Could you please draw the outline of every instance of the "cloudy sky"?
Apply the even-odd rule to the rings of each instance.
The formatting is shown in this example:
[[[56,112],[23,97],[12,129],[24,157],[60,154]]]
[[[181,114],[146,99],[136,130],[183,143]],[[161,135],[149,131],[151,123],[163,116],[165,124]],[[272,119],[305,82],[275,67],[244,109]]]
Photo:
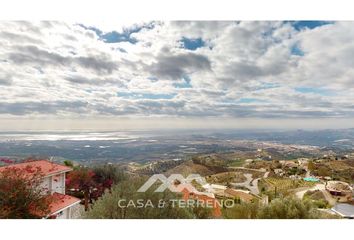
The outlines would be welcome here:
[[[26,127],[29,123],[41,127],[49,123],[48,128],[79,126],[120,126],[154,126],[159,125],[185,127],[211,126],[216,127],[252,127],[263,123],[267,126],[295,126],[299,128],[308,126],[341,127],[354,127],[354,22],[205,22],[161,22],[157,21],[133,23],[109,24],[54,22],[2,22],[0,28],[0,124],[7,129]]]

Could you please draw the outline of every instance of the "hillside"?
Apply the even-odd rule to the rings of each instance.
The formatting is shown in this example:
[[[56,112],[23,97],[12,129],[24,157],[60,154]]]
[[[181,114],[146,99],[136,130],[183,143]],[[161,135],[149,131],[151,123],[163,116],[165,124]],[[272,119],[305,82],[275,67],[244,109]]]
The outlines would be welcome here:
[[[199,174],[202,176],[212,175],[216,173],[218,169],[217,169],[213,167],[203,165],[194,163],[190,160],[191,161],[187,161],[175,167],[164,172],[166,175],[175,174],[181,174],[184,176],[186,176],[190,174]]]

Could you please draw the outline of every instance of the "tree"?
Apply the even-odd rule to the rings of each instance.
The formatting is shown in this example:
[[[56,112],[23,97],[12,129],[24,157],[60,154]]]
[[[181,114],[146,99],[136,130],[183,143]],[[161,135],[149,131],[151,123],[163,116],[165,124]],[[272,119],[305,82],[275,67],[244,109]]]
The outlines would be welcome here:
[[[74,165],[73,162],[69,160],[64,160],[63,162],[65,166],[72,167],[73,169]]]
[[[309,161],[308,164],[308,170],[310,171],[314,171],[315,169],[315,165],[313,161]]]
[[[307,200],[302,200],[294,198],[288,197],[286,198],[279,198],[272,201],[269,205],[262,208],[258,213],[256,218],[267,219],[309,219],[320,218],[318,213],[311,202]]]
[[[250,203],[243,202],[239,204],[237,204],[231,208],[224,208],[222,212],[223,212],[223,214],[224,218],[231,219],[253,219],[257,218],[257,214],[259,210],[260,206],[259,206],[258,202]]]
[[[41,188],[43,174],[39,168],[34,168],[30,166],[25,168],[7,167],[0,171],[0,218],[26,219],[27,218],[40,218],[50,214],[49,208],[51,200],[47,189]]]
[[[231,219],[308,219],[321,218],[319,213],[311,202],[306,200],[302,201],[302,200],[289,197],[286,198],[278,198],[272,201],[269,205],[263,206],[256,202],[252,203],[243,203],[236,205],[232,208],[227,209],[223,209],[223,217]]]
[[[330,176],[331,174],[331,172],[329,168],[325,166],[320,166],[317,171],[317,175],[322,176]]]
[[[90,169],[84,167],[80,167],[69,173],[66,180],[67,189],[72,189],[72,188],[79,191],[79,192],[83,193],[85,210],[86,211],[88,210],[88,206],[90,199],[91,201],[91,197],[90,195],[92,190],[96,188],[96,183],[94,180],[94,172]]]
[[[86,213],[85,217],[93,219],[187,219],[200,217],[203,218],[209,218],[212,211],[203,210],[199,208],[191,209],[193,208],[183,208],[173,204],[171,204],[171,200],[181,199],[182,196],[176,193],[173,193],[168,190],[160,193],[153,192],[157,188],[151,187],[147,192],[136,192],[142,186],[146,179],[138,178],[131,178],[131,179],[121,182],[113,186],[111,192],[106,191],[106,192],[99,200],[95,202],[91,209]],[[162,201],[163,205],[159,205]]]
[[[90,203],[96,200],[104,194],[105,190],[110,190],[113,184],[115,184],[125,179],[125,174],[116,167],[115,165],[99,165],[92,168],[89,168],[81,166],[76,166],[73,171],[68,174],[66,182],[67,186],[67,190],[68,194],[74,195],[77,197],[84,199],[85,209],[87,211]]]
[[[95,182],[101,185],[102,185],[103,190],[108,189],[106,188],[110,189],[112,185],[124,180],[126,177],[123,171],[119,170],[116,166],[109,164],[105,164],[107,165],[99,165],[94,167],[93,169]]]
[[[198,206],[190,209],[191,210],[193,215],[194,215],[194,218],[199,219],[209,219],[213,218],[213,209],[209,207]]]

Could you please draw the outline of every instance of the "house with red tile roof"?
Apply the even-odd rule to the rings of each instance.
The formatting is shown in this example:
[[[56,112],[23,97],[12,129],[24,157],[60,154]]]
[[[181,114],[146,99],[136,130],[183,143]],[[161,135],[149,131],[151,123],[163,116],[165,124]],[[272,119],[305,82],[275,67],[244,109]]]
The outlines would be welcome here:
[[[185,189],[182,190],[183,198],[184,201],[187,201],[188,199],[192,199],[200,201],[204,203],[205,203],[206,206],[209,206],[213,208],[212,213],[215,218],[220,218],[222,214],[220,205],[216,198],[215,198],[214,194],[210,193],[194,192],[192,192],[185,188]]]
[[[47,160],[40,160],[34,161],[21,163],[0,167],[0,172],[8,168],[15,168],[24,169],[29,168],[39,169],[42,175],[42,180],[41,187],[51,194],[47,197],[51,199],[50,209],[50,213],[44,218],[51,218],[68,219],[77,217],[79,209],[79,204],[81,200],[69,195],[65,195],[65,179],[66,173],[72,170],[72,168],[62,165],[51,162]]]

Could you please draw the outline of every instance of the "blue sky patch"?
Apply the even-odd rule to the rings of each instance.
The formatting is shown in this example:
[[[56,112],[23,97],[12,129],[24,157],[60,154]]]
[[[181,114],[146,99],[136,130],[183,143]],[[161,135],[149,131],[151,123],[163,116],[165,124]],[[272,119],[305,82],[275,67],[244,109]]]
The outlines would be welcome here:
[[[125,92],[121,92],[116,94],[118,97],[122,97],[132,99],[170,99],[174,98],[177,94],[176,93],[170,94],[162,94],[144,93],[143,93]]]
[[[115,31],[110,32],[100,35],[100,37],[104,42],[108,43],[125,42],[129,42],[133,44],[134,44],[138,41],[136,39],[131,37],[130,35],[141,30],[141,28],[137,28],[139,29],[128,30],[124,30],[123,33],[119,33]]]
[[[154,82],[158,81],[158,78],[156,77],[150,76],[152,77],[148,77],[146,78],[152,82]]]
[[[180,88],[192,88],[192,85],[190,83],[191,79],[187,76],[184,76],[183,79],[184,81],[181,83],[176,83],[172,84],[175,86],[173,87]]]
[[[304,52],[301,50],[297,44],[293,45],[295,46],[292,46],[291,50],[291,54],[294,55],[300,56],[304,56]]]
[[[311,93],[320,95],[325,96],[331,96],[335,95],[335,93],[329,90],[321,88],[305,87],[297,87],[296,86],[295,91],[302,93]]]
[[[238,100],[237,103],[249,103],[260,102],[264,102],[264,101],[259,99],[253,98],[242,98]]]
[[[256,90],[260,90],[269,89],[276,88],[280,87],[280,84],[275,83],[261,82],[261,86],[256,88]]]
[[[332,24],[335,22],[331,21],[291,21],[292,24],[295,29],[299,31],[306,28],[312,29],[325,25]]]
[[[112,31],[110,32],[105,33],[100,30],[100,29],[93,27],[89,27],[82,24],[78,25],[86,29],[94,31],[100,39],[101,40],[107,43],[125,42],[129,42],[133,44],[134,44],[138,41],[135,38],[131,37],[131,34],[136,33],[140,31],[144,28],[146,28],[150,29],[154,27],[154,24],[150,24],[142,26],[136,26],[129,28],[124,29],[123,32]]]
[[[184,48],[190,50],[194,51],[195,50],[204,46],[205,46],[205,42],[201,39],[203,38],[198,38],[192,39],[194,38],[189,38],[183,37],[180,41],[183,45]]]

